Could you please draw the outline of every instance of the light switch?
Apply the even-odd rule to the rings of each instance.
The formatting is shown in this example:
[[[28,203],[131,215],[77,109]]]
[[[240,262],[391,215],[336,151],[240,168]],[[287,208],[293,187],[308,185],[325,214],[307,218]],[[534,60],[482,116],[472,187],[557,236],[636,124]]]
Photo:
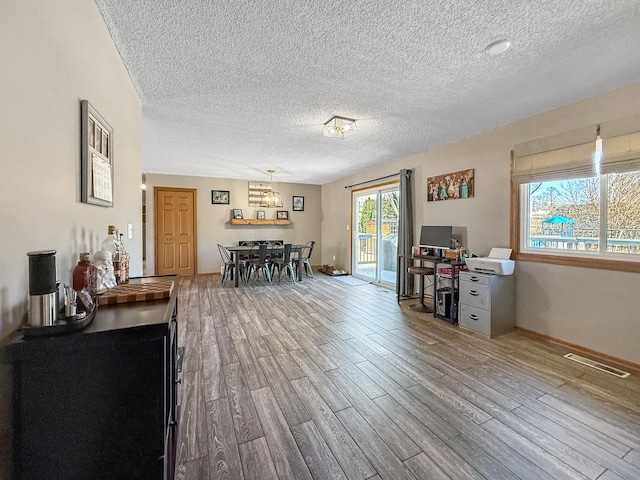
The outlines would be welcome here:
[[[133,225],[132,223],[128,223],[127,225],[128,239],[133,239]]]

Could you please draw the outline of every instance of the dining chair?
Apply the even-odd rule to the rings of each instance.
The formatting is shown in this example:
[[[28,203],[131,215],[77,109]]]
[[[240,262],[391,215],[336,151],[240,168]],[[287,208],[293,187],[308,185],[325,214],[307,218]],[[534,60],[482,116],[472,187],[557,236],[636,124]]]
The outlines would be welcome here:
[[[255,273],[254,283],[257,279],[260,271],[262,271],[264,278],[268,280],[270,285],[272,284],[272,280],[269,263],[267,259],[267,251],[268,247],[266,243],[255,245],[251,253],[251,257],[248,263],[246,278],[246,282],[249,282],[252,273]],[[257,254],[257,258],[253,257]]]
[[[284,242],[280,241],[269,241],[268,244],[269,248],[268,257],[271,260],[278,258],[282,258],[283,254],[281,249],[284,245]]]
[[[241,246],[256,247],[258,243],[257,242],[249,241],[243,241],[239,242],[239,246]],[[242,258],[248,262],[249,259],[254,258],[257,258],[257,254],[253,257],[252,257],[251,253],[253,252],[253,248],[250,253],[246,253],[240,258]]]
[[[305,276],[309,276],[312,278],[314,278],[312,267],[310,262],[310,258],[314,248],[316,241],[309,241],[302,247],[301,252],[296,255],[301,255],[302,257],[301,261]],[[293,264],[297,266],[297,262]]]
[[[276,268],[278,269],[278,284],[280,284],[281,276],[284,269],[294,283],[296,281],[296,277],[294,273],[294,269],[291,256],[291,252],[292,244],[285,244],[284,247],[282,256],[273,258],[271,259],[272,277],[274,273]]]
[[[235,261],[233,260],[230,252],[227,248],[220,244],[218,244],[218,249],[222,260],[224,264],[224,269],[222,275],[222,286],[224,286],[230,273],[232,278],[234,274],[241,275],[244,279],[244,271],[247,263],[243,260],[239,260],[239,266],[240,272],[235,272]]]

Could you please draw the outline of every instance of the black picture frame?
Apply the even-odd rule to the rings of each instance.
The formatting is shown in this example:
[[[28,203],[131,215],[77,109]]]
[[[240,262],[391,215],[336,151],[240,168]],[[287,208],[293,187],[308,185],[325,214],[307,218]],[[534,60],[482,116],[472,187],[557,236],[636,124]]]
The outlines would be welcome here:
[[[293,196],[292,203],[292,210],[295,211],[304,211],[304,196]]]
[[[216,190],[211,190],[211,204],[223,204],[228,205],[230,202],[230,191]]]
[[[242,209],[233,209],[232,211],[233,219],[243,219],[243,216]]]
[[[81,149],[81,202],[89,204],[107,207],[113,207],[114,187],[114,134],[113,129],[110,125],[87,100],[81,100],[81,127],[80,131]]]
[[[287,211],[276,211],[276,219],[279,220],[288,220],[289,218],[289,212]]]

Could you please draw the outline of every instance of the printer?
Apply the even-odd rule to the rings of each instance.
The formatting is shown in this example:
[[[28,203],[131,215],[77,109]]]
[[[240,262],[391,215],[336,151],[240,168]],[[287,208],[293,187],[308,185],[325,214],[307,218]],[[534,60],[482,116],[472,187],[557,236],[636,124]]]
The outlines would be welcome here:
[[[512,275],[514,270],[515,262],[509,259],[511,254],[512,250],[507,248],[497,248],[493,247],[487,257],[470,257],[466,258],[466,264],[469,270],[484,273],[503,275]]]

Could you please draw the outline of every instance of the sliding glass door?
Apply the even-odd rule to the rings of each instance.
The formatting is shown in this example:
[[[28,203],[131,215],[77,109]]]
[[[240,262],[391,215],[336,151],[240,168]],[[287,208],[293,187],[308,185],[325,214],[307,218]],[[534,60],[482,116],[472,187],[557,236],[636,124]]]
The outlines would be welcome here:
[[[391,287],[395,286],[397,263],[397,235],[399,208],[399,186],[395,184],[353,192],[353,210],[352,229],[353,233],[352,258],[353,264],[351,269],[353,276],[375,283],[379,283]]]

